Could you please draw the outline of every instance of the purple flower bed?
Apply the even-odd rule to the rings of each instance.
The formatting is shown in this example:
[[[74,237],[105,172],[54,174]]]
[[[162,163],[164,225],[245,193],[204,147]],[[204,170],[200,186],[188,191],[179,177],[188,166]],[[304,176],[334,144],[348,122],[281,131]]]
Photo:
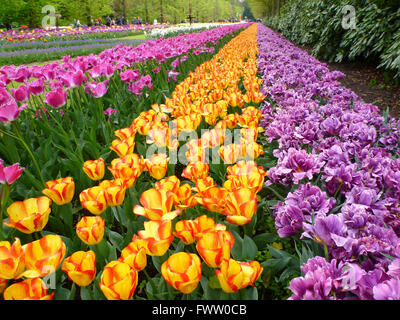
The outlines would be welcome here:
[[[304,275],[292,280],[289,287],[293,294],[290,299],[400,299],[400,167],[399,152],[400,122],[386,114],[382,115],[376,106],[365,103],[352,91],[342,86],[338,80],[345,76],[338,71],[330,72],[328,67],[265,26],[259,24],[258,39],[260,53],[258,67],[264,81],[262,89],[267,98],[262,110],[264,114],[263,125],[268,142],[279,145],[273,154],[277,159],[277,165],[269,170],[267,186],[282,185],[292,189],[284,200],[273,207],[276,229],[281,237],[300,236],[300,239],[312,239],[325,249],[325,257],[313,257],[301,268]]]

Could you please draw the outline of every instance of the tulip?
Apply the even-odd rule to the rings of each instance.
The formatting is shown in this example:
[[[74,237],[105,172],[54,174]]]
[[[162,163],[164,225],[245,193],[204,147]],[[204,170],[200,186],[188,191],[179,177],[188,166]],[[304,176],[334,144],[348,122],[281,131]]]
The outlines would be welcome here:
[[[23,85],[21,85],[16,89],[10,88],[12,95],[16,101],[21,102],[22,102],[26,101],[29,97],[29,90],[27,86]]]
[[[15,283],[10,286],[6,288],[3,294],[4,300],[51,300],[55,293],[48,294],[46,286],[43,280],[39,278],[32,279],[27,279],[21,282]]]
[[[18,278],[20,274],[24,271],[25,266],[24,263],[23,252],[21,246],[20,241],[17,237],[12,245],[7,241],[0,241],[0,279],[3,280],[14,279]]]
[[[118,154],[119,157],[123,157],[134,152],[135,144],[135,138],[136,137],[132,136],[128,138],[123,140],[117,139],[113,140],[112,144],[113,145],[109,148],[114,151]]]
[[[82,207],[90,212],[95,215],[99,215],[107,209],[107,202],[106,193],[103,188],[99,187],[93,187],[85,190],[81,192],[79,196]]]
[[[156,190],[165,189],[163,190],[168,190],[174,193],[175,195],[178,191],[180,186],[180,181],[178,177],[174,176],[171,176],[164,179],[157,182],[156,181],[155,188]]]
[[[139,157],[139,155],[135,154],[129,154],[121,158],[115,159],[111,162],[111,167],[108,167],[115,179],[121,179],[125,181],[127,188],[131,188],[135,183],[137,179],[141,174],[143,170],[144,165],[143,164],[143,158]]]
[[[194,221],[195,225],[194,236],[196,240],[198,240],[205,234],[209,232],[217,231],[221,230],[222,231],[226,230],[226,226],[224,224],[216,223],[215,222],[213,218],[207,216],[207,215],[203,215],[199,217],[197,217]]]
[[[92,96],[96,98],[100,98],[104,96],[107,93],[108,89],[107,85],[109,81],[108,79],[106,80],[98,83],[95,81],[89,82],[91,83],[86,83],[85,88],[85,92],[92,95]]]
[[[121,251],[121,256],[118,260],[126,263],[132,268],[138,271],[143,270],[147,265],[146,242],[140,239],[137,239],[133,241]]]
[[[133,212],[138,215],[144,216],[149,219],[154,221],[161,220],[171,220],[178,216],[181,212],[178,210],[172,211],[173,204],[177,202],[177,198],[175,194],[168,190],[160,189],[158,190],[153,188],[143,192],[139,200],[142,206],[137,205],[133,207]]]
[[[168,163],[169,159],[166,154],[161,153],[159,154],[153,154],[150,159],[146,159],[145,162],[146,168],[151,176],[155,179],[157,180],[161,180],[166,175],[168,168]]]
[[[102,180],[105,174],[105,163],[103,159],[99,158],[100,159],[94,161],[90,160],[85,162],[83,165],[83,170],[90,179],[94,181],[97,181]]]
[[[53,91],[49,92],[45,94],[46,98],[44,102],[50,105],[55,108],[59,108],[65,105],[67,101],[67,90],[63,91],[62,88],[60,88]]]
[[[222,230],[217,231],[211,231],[203,234],[199,239],[197,243],[196,248],[198,252],[204,261],[209,267],[214,268],[219,267],[223,260],[230,258],[230,253],[233,246],[235,240],[232,234],[228,231]]]
[[[117,130],[114,132],[115,136],[121,140],[125,140],[131,137],[135,136],[135,131],[132,126],[130,127]]]
[[[92,283],[96,274],[96,254],[92,251],[85,252],[83,251],[76,251],[72,255],[65,259],[60,269],[67,274],[69,280],[73,281],[76,284],[81,287],[86,287]]]
[[[227,192],[224,188],[215,187],[211,187],[207,189],[206,190],[206,191],[199,193],[194,197],[197,202],[208,210],[212,212],[222,213],[225,207],[225,199]]]
[[[96,245],[102,241],[104,235],[105,227],[105,221],[102,217],[98,216],[85,216],[76,224],[76,232],[78,236],[82,241],[88,245]]]
[[[182,184],[184,185],[180,186],[176,194],[178,202],[175,205],[177,209],[183,211],[187,209],[195,206],[198,204],[196,200],[194,195],[192,195],[192,191],[190,185],[188,184]]]
[[[206,192],[209,189],[217,186],[214,181],[213,178],[208,176],[207,178],[197,180],[196,185],[196,187],[192,189],[198,193],[202,193]]]
[[[20,275],[29,278],[44,277],[51,273],[56,271],[61,262],[64,257],[66,250],[66,246],[59,235],[48,235],[38,240],[27,244],[23,246],[26,271]]]
[[[136,289],[138,280],[138,272],[130,267],[127,263],[122,262],[118,261],[112,261],[104,267],[99,286],[103,293],[105,297],[109,300],[131,300]]]
[[[10,185],[14,183],[20,176],[24,169],[19,167],[19,163],[16,163],[10,166],[6,167],[4,166],[3,161],[4,160],[0,159],[0,184],[4,184],[6,183]]]
[[[237,161],[246,157],[246,149],[240,144],[231,144],[229,145],[224,145],[220,147],[219,152],[220,157],[221,157],[225,164],[233,164],[237,162]]]
[[[199,180],[207,178],[209,173],[209,164],[205,163],[199,161],[197,162],[193,162],[189,163],[185,169],[183,170],[182,177],[183,177],[195,183]]]
[[[197,230],[197,226],[195,221],[191,220],[180,220],[182,221],[178,221],[175,225],[175,231],[173,232],[174,236],[175,236],[182,240],[182,241],[185,245],[189,245],[195,242],[196,240],[195,235]]]
[[[257,261],[245,262],[238,262],[232,259],[228,259],[223,261],[220,266],[220,270],[216,270],[216,274],[220,284],[223,291],[227,293],[233,293],[248,286],[249,285],[253,285],[260,275],[263,269]]]
[[[7,213],[9,218],[10,223],[2,222],[7,226],[18,229],[20,231],[27,234],[43,230],[47,223],[51,212],[51,200],[45,196],[37,198],[31,198],[23,201],[19,201],[15,202],[7,208]]]
[[[227,216],[227,221],[232,224],[239,225],[244,225],[250,223],[254,214],[256,213],[257,209],[257,198],[255,194],[250,189],[246,188],[242,188],[235,191],[228,193],[226,199],[226,205],[222,213]]]
[[[145,230],[138,231],[138,235],[134,235],[133,242],[137,239],[141,239],[145,241],[146,245],[146,254],[153,256],[162,256],[166,253],[170,246],[174,238],[172,234],[172,223],[169,219],[164,221],[148,221],[144,222],[144,226]]]
[[[201,261],[199,257],[195,254],[183,252],[179,252],[170,256],[161,266],[161,273],[166,282],[175,289],[185,294],[189,294],[193,292],[197,287],[202,275],[201,270]]]
[[[22,106],[18,107],[17,103],[14,101],[10,101],[0,106],[0,122],[10,122],[15,121],[18,117],[21,111],[25,109],[27,106],[27,104],[23,104]]]
[[[123,202],[125,198],[126,189],[126,185],[123,179],[116,179],[111,181],[107,180],[103,181],[98,186],[104,190],[107,203],[108,206],[112,207],[116,206],[120,206]]]
[[[75,190],[75,184],[72,177],[63,178],[46,182],[46,189],[42,190],[42,193],[49,197],[52,200],[59,206],[64,205],[71,202],[73,198]]]

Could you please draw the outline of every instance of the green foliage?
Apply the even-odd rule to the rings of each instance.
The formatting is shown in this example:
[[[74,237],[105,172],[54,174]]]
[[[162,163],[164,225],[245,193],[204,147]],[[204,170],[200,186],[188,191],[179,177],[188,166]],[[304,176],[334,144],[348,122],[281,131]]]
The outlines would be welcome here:
[[[312,52],[315,56],[320,57],[330,62],[341,62],[346,60],[353,61],[357,59],[367,59],[380,62],[379,66],[398,73],[396,77],[400,77],[400,33],[398,29],[400,22],[400,11],[394,1],[364,0],[331,0],[327,1],[317,0],[300,1],[296,0],[288,0],[281,9],[280,16],[269,16],[264,19],[265,24],[280,32],[292,42],[303,45],[312,46]],[[352,5],[355,9],[356,27],[347,29],[343,28],[342,23],[348,13],[341,12],[345,5]]]

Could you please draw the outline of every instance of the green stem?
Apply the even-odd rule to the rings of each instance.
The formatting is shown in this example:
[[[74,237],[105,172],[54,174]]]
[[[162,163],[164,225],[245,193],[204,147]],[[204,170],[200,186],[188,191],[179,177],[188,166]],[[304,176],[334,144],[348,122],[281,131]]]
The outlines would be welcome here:
[[[81,161],[84,163],[84,160],[82,150],[80,147],[77,139],[72,126],[72,123],[66,111],[64,114],[65,119],[66,118],[71,130],[72,135],[77,147]]]
[[[3,211],[8,200],[10,192],[10,188],[8,184],[2,184],[1,187],[0,192],[1,190],[0,205],[0,241],[6,240],[5,239],[3,229]]]
[[[36,159],[29,147],[25,142],[23,138],[15,121],[11,123],[13,124],[12,125],[19,139],[18,139],[25,148],[30,156],[35,166],[40,178],[44,189],[46,186],[46,184],[41,172],[40,168]]]
[[[147,269],[143,269],[143,271],[145,274],[147,278],[150,283],[151,286],[153,290],[153,295],[157,294],[156,293],[156,287],[153,281],[153,278],[151,278],[146,270]]]
[[[326,244],[324,244],[324,248],[325,258],[328,263],[329,261],[329,255],[328,248]]]

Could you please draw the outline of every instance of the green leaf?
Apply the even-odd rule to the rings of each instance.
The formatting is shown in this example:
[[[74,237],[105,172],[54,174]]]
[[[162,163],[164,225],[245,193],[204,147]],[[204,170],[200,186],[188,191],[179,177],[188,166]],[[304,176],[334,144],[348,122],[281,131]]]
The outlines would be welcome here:
[[[91,293],[91,291],[86,287],[81,287],[80,290],[80,295],[82,300],[93,300]]]
[[[234,245],[233,246],[231,252],[232,257],[236,260],[242,260],[243,250],[243,240],[237,232],[232,230],[233,231],[230,231],[233,235],[235,239]]]
[[[208,282],[208,286],[213,289],[220,289],[221,287],[220,283],[217,276],[215,275],[214,275],[210,277]]]
[[[245,234],[242,244],[242,260],[253,260],[255,257],[257,253],[258,249],[255,243],[251,238],[246,235]]]
[[[263,233],[255,236],[253,239],[259,250],[265,250],[268,243],[270,243],[274,242],[277,236],[276,234],[272,233]]]

